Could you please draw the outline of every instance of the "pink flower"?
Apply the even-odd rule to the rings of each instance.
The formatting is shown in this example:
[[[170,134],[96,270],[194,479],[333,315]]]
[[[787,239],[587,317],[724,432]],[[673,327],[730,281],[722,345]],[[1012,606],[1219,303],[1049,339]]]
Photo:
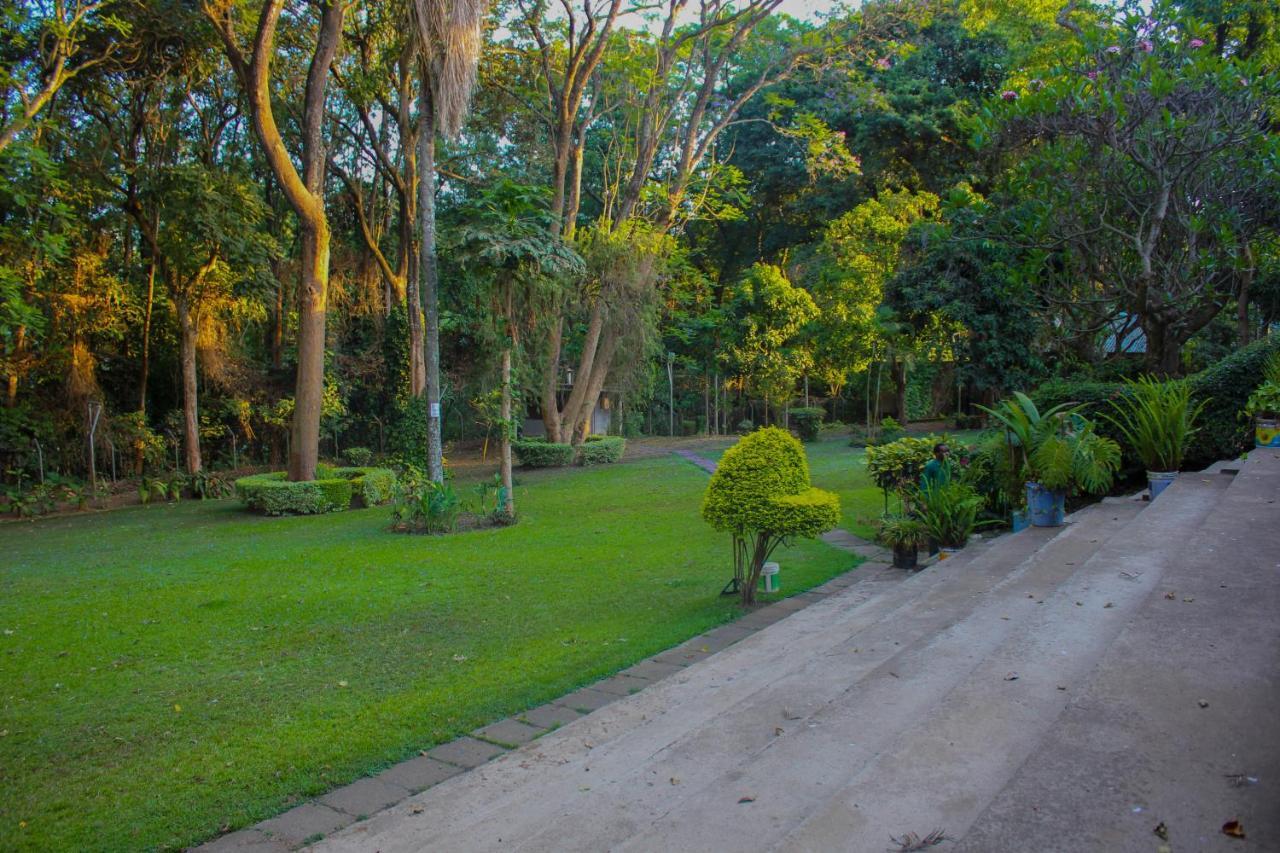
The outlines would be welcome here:
[[[1117,54],[1121,52],[1121,47],[1117,45],[1113,45],[1106,48],[1105,53],[1110,54]]]
[[[1142,51],[1149,54],[1153,52],[1154,45],[1150,40],[1144,39],[1138,42],[1138,46]]]
[[[888,70],[891,66],[891,60],[887,57],[882,57],[876,61],[876,67],[881,70]]]
[[[1010,90],[1006,90],[1001,93],[1002,99],[1006,101],[1012,101],[1018,98],[1018,93],[1014,91]]]
[[[1197,38],[1193,39],[1189,42],[1189,47],[1193,49],[1197,49],[1203,47],[1206,43],[1202,40]]]
[[[1089,79],[1096,81],[1098,77],[1098,71],[1092,71],[1086,72],[1085,76]]]

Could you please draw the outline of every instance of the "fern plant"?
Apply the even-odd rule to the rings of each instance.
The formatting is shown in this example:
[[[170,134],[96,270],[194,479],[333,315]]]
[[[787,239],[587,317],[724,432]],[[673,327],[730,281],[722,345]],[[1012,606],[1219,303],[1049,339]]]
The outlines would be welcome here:
[[[1113,414],[1103,416],[1115,427],[1149,471],[1170,472],[1179,470],[1191,437],[1196,431],[1194,423],[1207,401],[1192,404],[1190,386],[1184,381],[1158,381],[1149,375],[1127,383],[1126,394],[1110,402]]]
[[[1002,401],[994,408],[981,407],[1006,429],[1005,439],[1011,467],[1022,472],[1025,480],[1034,482],[1051,491],[1079,490],[1091,493],[1101,493],[1109,489],[1122,461],[1120,447],[1114,440],[1097,434],[1092,423],[1080,414],[1078,405],[1061,404],[1042,413],[1027,395],[1016,391],[1014,397]]]

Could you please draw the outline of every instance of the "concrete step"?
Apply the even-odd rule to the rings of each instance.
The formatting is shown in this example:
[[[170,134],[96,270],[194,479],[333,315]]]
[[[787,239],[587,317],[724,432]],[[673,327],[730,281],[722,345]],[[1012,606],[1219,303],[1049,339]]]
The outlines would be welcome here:
[[[1093,508],[1014,566],[976,557],[953,565],[964,581],[987,573],[1001,575],[994,584],[936,584],[914,602],[914,610],[866,629],[827,654],[829,659],[798,674],[797,699],[805,694],[823,673],[845,687],[804,706],[803,725],[754,754],[742,756],[741,766],[705,786],[623,847],[644,850],[663,840],[677,839],[682,849],[716,849],[724,845],[759,849],[790,844],[789,835],[799,838],[799,849],[837,849],[850,834],[860,838],[861,812],[832,797],[861,777],[872,790],[886,783],[892,755],[908,732],[938,724],[935,713],[970,682],[980,685],[984,696],[1010,673],[1003,661],[993,665],[989,659],[1006,645],[1021,646],[1030,630],[1024,624],[1054,609],[1054,591],[1112,536],[1124,530],[1142,506]],[[732,791],[761,792],[750,809],[730,809],[726,798]],[[729,725],[739,713],[749,725],[756,708],[744,707],[725,720]],[[883,849],[889,835],[870,834],[873,849]],[[851,818],[849,824],[837,827],[828,814]]]
[[[965,650],[981,659],[941,698],[862,767],[836,794],[776,845],[784,850],[883,850],[889,838],[913,832],[922,837],[939,828],[953,839],[963,835],[1037,747],[1074,692],[1083,689],[1095,666],[1160,580],[1160,563],[1149,558],[1152,552],[1171,554],[1187,547],[1223,489],[1213,483],[1164,494],[1158,516],[1129,509],[1130,521],[1114,529],[1073,572],[1052,571],[1056,555],[1046,548],[1018,578],[1011,578],[1009,590],[1052,578],[1062,581],[1042,599],[1007,599],[1009,630],[992,631],[981,624],[999,598],[993,595],[960,630],[939,637],[927,651],[931,664]],[[897,689],[899,703],[909,685]],[[1054,849],[1034,846],[1014,849]],[[886,703],[895,699],[887,690]]]
[[[851,698],[865,678],[880,682],[903,677],[894,670],[905,653],[929,645],[932,637],[962,622],[995,589],[1002,588],[1002,602],[1052,588],[1053,572],[1066,572],[1100,541],[1083,522],[1058,531],[1029,530],[956,557],[877,594],[855,587],[825,600],[640,694],[581,720],[559,732],[414,800],[415,813],[376,817],[343,835],[386,850],[415,849],[412,826],[428,827],[436,844],[474,849],[500,845],[488,828],[501,826],[506,839],[518,839],[522,849],[594,849],[662,839],[696,850],[700,842],[686,832],[715,822],[707,812],[724,811],[733,824],[740,824],[730,781],[740,779],[784,742],[803,751],[807,744],[834,759],[825,745],[792,736],[821,730]],[[1009,575],[1029,563],[1027,558],[1051,543],[1058,558],[1046,576],[1016,587],[1009,584]],[[566,835],[564,820],[574,814],[590,815],[589,827]],[[1108,510],[1096,509],[1100,521],[1117,527],[1126,520]],[[934,691],[946,694],[946,672],[931,682]],[[896,715],[900,727],[927,705]],[[720,848],[718,833],[694,835]],[[682,810],[683,803],[704,802],[707,810]],[[957,678],[974,665],[970,660],[954,670]],[[794,773],[805,768],[787,759]]]
[[[1280,771],[1280,636],[1274,615],[1280,610],[1280,454],[1254,451],[1247,461],[1229,466],[1241,470],[1233,482],[1215,471],[1183,476],[1149,510],[1154,518],[1164,514],[1166,497],[1208,478],[1230,483],[1179,555],[1157,552],[1149,558],[1166,566],[1157,584],[1096,667],[1093,674],[1012,779],[977,820],[956,849],[970,853],[1009,849],[1106,851],[1152,849],[1159,841],[1153,831],[1161,823],[1174,850],[1280,849],[1280,817],[1275,790]],[[1248,840],[1223,835],[1223,823],[1237,818]]]

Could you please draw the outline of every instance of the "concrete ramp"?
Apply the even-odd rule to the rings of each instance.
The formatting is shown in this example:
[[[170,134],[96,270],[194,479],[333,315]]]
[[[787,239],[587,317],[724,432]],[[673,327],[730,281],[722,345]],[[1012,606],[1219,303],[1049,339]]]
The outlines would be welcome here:
[[[1280,849],[1280,689],[1277,682],[1280,641],[1280,453],[1253,453],[1238,474],[1185,474],[1154,504],[1110,500],[1086,509],[1059,531],[1031,530],[972,548],[901,583],[834,594],[625,700],[620,700],[470,772],[453,778],[316,844],[325,851],[510,850],[887,850],[898,839],[941,831],[944,850],[1155,850],[1166,841],[1152,832],[1159,822],[1180,849],[1246,849],[1221,832],[1222,823],[1239,817],[1250,849]]]

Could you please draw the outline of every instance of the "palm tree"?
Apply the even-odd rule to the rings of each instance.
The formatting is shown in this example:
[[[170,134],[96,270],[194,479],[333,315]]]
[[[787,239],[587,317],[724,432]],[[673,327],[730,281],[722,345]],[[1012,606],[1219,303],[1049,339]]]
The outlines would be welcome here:
[[[469,113],[481,47],[482,22],[488,10],[488,0],[410,0],[409,13],[418,53],[421,83],[419,93],[419,207],[421,222],[419,276],[425,319],[426,371],[428,403],[428,476],[434,482],[444,482],[441,437],[438,284],[435,201],[436,180],[435,153],[436,132],[447,138],[456,137]]]

